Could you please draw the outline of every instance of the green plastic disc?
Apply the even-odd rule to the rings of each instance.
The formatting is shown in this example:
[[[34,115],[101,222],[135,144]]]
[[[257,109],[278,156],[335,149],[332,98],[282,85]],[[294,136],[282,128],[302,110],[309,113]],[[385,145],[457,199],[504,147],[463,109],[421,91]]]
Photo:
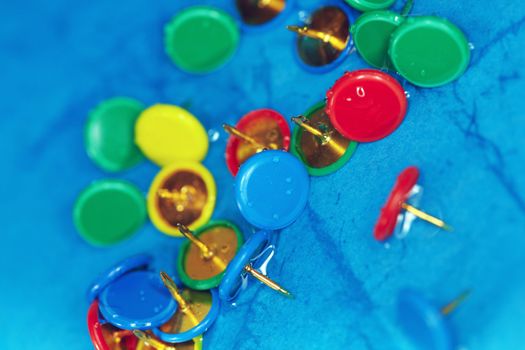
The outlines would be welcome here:
[[[448,83],[460,77],[467,68],[470,60],[470,50],[468,42],[462,31],[446,19],[431,16],[409,18],[395,30],[391,37],[389,53],[394,67],[400,75],[415,85],[423,87],[437,87]]]
[[[94,245],[103,246],[114,244],[132,235],[136,230],[142,226],[146,218],[146,210],[145,199],[141,192],[133,185],[127,182],[116,180],[100,180],[87,187],[80,195],[75,204],[73,212],[73,217],[76,228],[82,237],[88,242]]]
[[[366,62],[372,66],[383,69],[392,69],[392,65],[388,53],[391,35],[404,20],[404,18],[398,14],[390,11],[371,11],[361,15],[352,27],[351,31],[355,46],[359,54]]]
[[[325,111],[325,102],[321,101],[316,104],[307,110],[303,116],[309,121],[309,124],[315,128],[324,132],[328,131],[332,133],[332,139],[347,150],[341,155],[332,151],[328,145],[321,146],[317,138],[305,131],[300,126],[295,126],[292,134],[291,145],[290,149],[292,154],[299,158],[305,165],[309,174],[313,176],[322,176],[330,174],[340,169],[343,165],[347,163],[354,153],[358,143],[354,141],[347,140],[333,127],[328,116]]]
[[[115,172],[127,169],[135,165],[143,159],[142,154],[134,142],[134,135],[135,123],[138,117],[145,107],[139,102],[130,98],[120,97],[116,97],[105,101],[99,104],[90,114],[85,126],[84,135],[85,145],[87,153],[94,162],[103,169],[110,172]]]
[[[165,27],[165,50],[176,66],[185,71],[192,73],[207,73],[217,69],[228,61],[236,50],[239,42],[239,30],[235,21],[226,13],[213,7],[203,6],[194,6],[186,9],[177,14]]]
[[[393,5],[394,1],[396,0],[345,0],[349,5],[358,10],[364,12],[369,11],[386,9]]]
[[[188,240],[181,245],[177,259],[177,268],[178,274],[181,280],[187,287],[197,290],[206,290],[217,287],[220,283],[224,274],[213,261],[204,259],[199,249]],[[242,233],[236,225],[230,222],[223,220],[211,221],[194,232],[194,235],[203,241],[226,266],[233,259],[244,241]]]

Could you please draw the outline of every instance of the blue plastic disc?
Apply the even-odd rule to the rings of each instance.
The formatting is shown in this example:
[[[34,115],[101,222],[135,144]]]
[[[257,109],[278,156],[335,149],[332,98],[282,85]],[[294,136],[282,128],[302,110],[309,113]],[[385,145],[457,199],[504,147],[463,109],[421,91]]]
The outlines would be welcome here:
[[[144,330],[159,326],[168,321],[173,315],[177,308],[177,304],[170,294],[168,290],[163,284],[157,273],[150,271],[137,271],[129,272],[121,276],[103,289],[99,296],[99,308],[102,315],[108,322],[119,328],[127,330],[139,329]]]
[[[216,289],[211,289],[210,291],[212,298],[212,302],[211,307],[208,313],[205,317],[199,324],[192,328],[184,332],[176,334],[174,333],[166,333],[162,331],[158,328],[153,328],[153,333],[163,341],[171,343],[179,343],[188,341],[202,334],[208,330],[217,318],[219,313],[220,307],[220,301],[218,293]]]
[[[115,280],[129,271],[148,267],[152,260],[152,256],[145,254],[138,254],[125,259],[116,264],[106,271],[98,276],[96,280],[92,284],[88,291],[87,296],[88,302],[91,304],[98,296],[104,288],[110,284]]]
[[[309,185],[309,177],[305,166],[295,157],[287,152],[269,150],[258,153],[247,160],[241,167],[236,178],[235,188],[237,205],[245,219],[251,224],[256,227],[269,230],[275,230],[283,228],[294,222],[304,210],[308,199]]]
[[[416,345],[418,349],[441,350],[453,350],[453,338],[447,323],[439,309],[434,306],[419,293],[412,290],[404,290],[399,293],[398,300],[398,320],[407,337]]]
[[[260,231],[251,236],[240,249],[234,259],[229,263],[225,272],[219,288],[219,296],[222,301],[230,301],[236,298],[242,284],[242,277],[245,266],[258,258],[260,254],[271,243],[271,233],[268,231]],[[256,268],[257,266],[256,261],[254,264]]]

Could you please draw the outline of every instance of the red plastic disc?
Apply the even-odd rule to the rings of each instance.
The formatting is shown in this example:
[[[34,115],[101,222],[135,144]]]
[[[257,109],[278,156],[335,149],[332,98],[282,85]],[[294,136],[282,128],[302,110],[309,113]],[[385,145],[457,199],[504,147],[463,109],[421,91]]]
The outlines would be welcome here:
[[[114,347],[110,347],[106,341],[104,334],[103,327],[107,327],[106,326],[101,324],[99,318],[99,313],[98,300],[94,300],[90,306],[88,310],[87,318],[88,330],[93,344],[96,350],[110,350]],[[121,340],[120,342],[122,346],[120,348],[128,350],[134,350],[138,342],[136,338],[131,331],[127,331],[123,330],[121,331],[109,324],[106,325],[111,328],[120,333]]]
[[[416,184],[419,177],[419,172],[418,168],[412,166],[407,168],[399,175],[393,188],[385,204],[381,210],[381,212],[374,229],[374,236],[376,240],[383,241],[389,238],[392,234],[396,225],[398,216],[402,209],[402,205],[407,199],[411,190]]]
[[[346,72],[333,86],[326,94],[327,98],[326,111],[333,125],[341,134],[349,139],[361,142],[371,142],[384,138],[393,132],[400,124],[405,116],[407,108],[407,100],[402,86],[391,76],[378,70],[364,69],[351,72]]]
[[[271,109],[259,109],[250,112],[242,117],[237,124],[236,128],[257,140],[260,143],[264,144],[269,141],[273,142],[279,146],[278,148],[288,151],[290,144],[290,138],[291,132],[288,124],[282,115]],[[225,152],[227,166],[232,175],[236,176],[240,166],[247,158],[255,153],[255,150],[250,150],[248,145],[241,141],[236,137],[230,136],[227,143]],[[244,143],[245,150],[242,148]]]

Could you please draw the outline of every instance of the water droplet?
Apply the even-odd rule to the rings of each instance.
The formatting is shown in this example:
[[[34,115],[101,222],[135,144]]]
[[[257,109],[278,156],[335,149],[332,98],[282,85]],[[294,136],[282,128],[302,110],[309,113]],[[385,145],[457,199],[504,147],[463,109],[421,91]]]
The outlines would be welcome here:
[[[385,243],[384,245],[385,249],[390,249],[391,245],[390,247],[390,243]]]
[[[253,201],[252,203],[251,201],[247,203],[248,207],[253,207],[254,203],[253,205]]]
[[[279,163],[280,159],[280,157],[276,156],[274,156],[272,160],[273,160],[274,163]]]
[[[292,178],[290,177],[288,177],[285,179],[286,183],[291,183],[292,182]]]
[[[408,91],[404,91],[405,95],[407,99],[410,98],[410,93]]]
[[[215,142],[220,138],[220,134],[218,130],[211,128],[213,129],[209,129],[208,132],[209,141],[211,142]]]
[[[272,217],[274,217],[272,218],[276,220],[279,219],[279,215],[276,213],[274,213]]]
[[[292,194],[292,190],[289,189],[288,191],[287,189],[285,193],[288,195],[291,195]]]
[[[469,42],[468,45],[468,46],[470,50],[474,50],[475,49],[475,45],[474,44]]]
[[[347,102],[351,102],[352,100],[352,98],[351,97],[347,97],[346,100]]]
[[[159,308],[157,307],[156,307],[152,310],[156,313],[160,312],[159,311]]]
[[[142,290],[140,290],[139,293],[140,295],[144,295],[146,293]]]
[[[426,76],[426,70],[422,69],[420,72],[421,76]]]
[[[365,97],[365,91],[363,87],[362,86],[358,86],[356,89],[357,96],[363,98],[361,97]]]

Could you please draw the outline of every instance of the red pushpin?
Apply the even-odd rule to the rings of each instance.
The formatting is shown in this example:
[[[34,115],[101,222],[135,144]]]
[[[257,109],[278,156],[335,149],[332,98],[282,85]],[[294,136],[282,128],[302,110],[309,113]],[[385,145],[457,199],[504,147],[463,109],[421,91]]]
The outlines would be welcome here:
[[[419,218],[448,231],[453,229],[442,220],[432,216],[418,209],[407,203],[407,200],[419,177],[419,171],[417,167],[412,166],[407,168],[399,175],[395,184],[385,204],[382,209],[374,230],[374,236],[376,240],[383,241],[389,238],[393,233],[398,221],[398,217],[402,210],[406,210]]]
[[[290,129],[286,121],[281,114],[271,109],[259,109],[248,113],[241,118],[235,127],[225,124],[223,126],[226,131],[231,135],[227,142],[226,151],[226,162],[229,170],[235,177],[241,164],[254,154],[266,149],[281,149],[288,151],[290,143]]]
[[[351,72],[346,72],[333,86],[327,93],[326,111],[334,127],[346,138],[360,142],[371,142],[384,138],[396,130],[403,120],[407,110],[407,101],[405,93],[401,85],[391,76],[379,70],[365,69]]]

